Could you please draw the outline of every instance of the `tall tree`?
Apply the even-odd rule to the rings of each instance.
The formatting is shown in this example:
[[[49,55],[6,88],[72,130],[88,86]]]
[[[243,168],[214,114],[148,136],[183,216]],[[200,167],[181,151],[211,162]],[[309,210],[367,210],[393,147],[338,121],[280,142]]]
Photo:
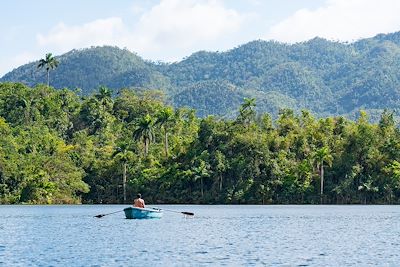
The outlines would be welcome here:
[[[47,86],[49,86],[49,76],[50,70],[54,69],[54,68],[58,67],[59,62],[57,60],[52,54],[53,53],[47,53],[44,59],[40,59],[39,63],[37,67],[40,68],[45,68],[47,73]]]
[[[163,108],[157,115],[156,124],[160,125],[163,128],[164,132],[164,147],[165,157],[168,158],[168,128],[173,121],[173,111],[171,107],[165,107],[167,108]]]
[[[247,125],[251,124],[249,123],[255,120],[256,114],[255,110],[254,109],[256,105],[256,99],[254,98],[244,98],[244,102],[243,103],[240,107],[239,111],[239,115],[237,119],[240,122],[246,125]]]
[[[154,140],[154,119],[148,114],[147,114],[138,121],[136,130],[133,132],[133,136],[135,140],[139,140],[142,139],[144,144],[144,155],[147,156],[150,143]]]
[[[329,147],[324,146],[316,151],[314,158],[315,158],[317,164],[317,168],[319,173],[320,179],[320,184],[321,202],[322,202],[324,191],[324,163],[326,163],[330,166],[332,163],[333,158],[330,151]]]
[[[123,176],[123,199],[124,205],[126,202],[126,193],[127,173],[127,167],[128,163],[133,157],[133,152],[129,150],[129,146],[127,143],[123,143],[116,147],[116,148],[112,156],[121,163],[123,168],[122,172]]]
[[[111,111],[113,103],[112,95],[112,91],[108,88],[104,86],[100,86],[99,89],[98,93],[95,95],[99,102],[104,112],[105,111]]]

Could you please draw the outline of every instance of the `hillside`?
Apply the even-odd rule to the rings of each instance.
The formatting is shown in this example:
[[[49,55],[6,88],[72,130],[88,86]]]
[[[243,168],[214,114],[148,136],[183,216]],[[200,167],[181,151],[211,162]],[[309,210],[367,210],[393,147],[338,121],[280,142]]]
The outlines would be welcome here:
[[[223,116],[233,116],[244,97],[255,97],[258,111],[266,111],[276,114],[280,108],[288,107],[298,110],[305,108],[321,116],[342,114],[351,116],[361,109],[369,110],[373,115],[379,113],[384,109],[398,109],[400,105],[400,32],[389,34],[382,34],[350,44],[329,41],[319,38],[315,38],[306,42],[291,45],[268,41],[254,41],[225,52],[212,52],[200,51],[178,62],[170,64],[158,64],[144,60],[134,53],[114,47],[98,47],[71,51],[56,58],[60,61],[59,67],[50,74],[50,84],[56,88],[81,88],[84,94],[89,94],[103,85],[115,90],[125,87],[138,87],[163,90],[174,105],[179,107],[184,106],[195,108],[200,116],[212,114]],[[45,82],[45,72],[36,69],[37,61],[22,66],[6,74],[0,81],[20,81],[30,86]]]
[[[99,86],[106,86],[113,89],[118,89],[124,87],[143,87],[151,89],[170,88],[169,83],[163,75],[152,69],[152,65],[150,65],[137,55],[125,49],[120,49],[116,47],[105,46],[107,47],[94,47],[89,49],[73,50],[60,56],[56,57],[60,63],[57,69],[51,71],[50,80],[50,84],[56,88],[65,88],[73,89],[78,88],[82,89],[84,95],[97,90]],[[38,61],[36,61],[22,66],[5,75],[0,81],[17,81],[22,82],[29,86],[33,86],[39,83],[46,83],[46,73],[44,69],[37,69]]]

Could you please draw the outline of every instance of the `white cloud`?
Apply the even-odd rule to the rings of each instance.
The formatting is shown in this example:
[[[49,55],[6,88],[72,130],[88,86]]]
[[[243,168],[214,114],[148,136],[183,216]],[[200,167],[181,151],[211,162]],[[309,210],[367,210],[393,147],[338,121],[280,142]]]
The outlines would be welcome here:
[[[224,7],[220,1],[212,0],[162,0],[146,12],[136,7],[132,10],[133,15],[141,14],[134,25],[128,25],[120,18],[109,18],[90,22],[83,25],[69,26],[62,23],[57,25],[46,34],[37,34],[37,41],[39,46],[48,48],[52,51],[64,52],[71,49],[99,45],[115,45],[128,48],[147,58],[167,60],[176,60],[200,49],[220,49],[226,47],[219,47],[224,44],[224,38],[228,35],[238,32],[246,16],[240,14],[235,10]]]
[[[162,0],[159,4],[155,6],[141,17],[136,27],[135,33],[137,44],[133,49],[147,57],[162,59],[172,61],[177,60],[198,50],[212,50],[225,49],[227,45],[224,39],[240,31],[242,25],[246,18],[246,15],[242,15],[232,9],[227,9],[218,1],[169,0]]]
[[[63,50],[94,45],[115,44],[116,41],[127,32],[121,18],[116,18],[101,19],[90,22],[80,26],[68,26],[63,23],[60,23],[53,28],[47,35],[39,34],[37,35],[37,39],[39,46],[55,47],[59,50]]]
[[[136,3],[134,4],[130,7],[130,9],[132,13],[132,14],[137,15],[141,14],[146,10],[145,8],[141,6]]]
[[[23,52],[14,57],[12,61],[13,61],[14,64],[18,65],[37,60],[36,55],[33,54],[33,53],[26,51],[24,52]]]
[[[397,14],[400,9],[400,1],[396,0],[330,0],[326,2],[325,6],[314,10],[306,9],[299,10],[289,17],[277,24],[271,27],[265,38],[290,43],[307,40],[317,36],[329,39],[345,41],[354,41],[360,38],[371,37],[379,33],[386,33],[400,30],[400,16]]]
[[[0,77],[6,73],[7,72],[24,64],[37,60],[37,55],[27,51],[25,51],[5,61],[0,64]]]

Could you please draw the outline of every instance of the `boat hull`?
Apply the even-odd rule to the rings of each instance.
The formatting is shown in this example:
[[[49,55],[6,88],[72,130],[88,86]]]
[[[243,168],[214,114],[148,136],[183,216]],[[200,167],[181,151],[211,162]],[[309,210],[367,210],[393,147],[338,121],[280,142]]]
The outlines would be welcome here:
[[[125,215],[127,219],[145,219],[162,218],[163,213],[161,209],[137,208],[139,207],[129,207],[124,209]]]

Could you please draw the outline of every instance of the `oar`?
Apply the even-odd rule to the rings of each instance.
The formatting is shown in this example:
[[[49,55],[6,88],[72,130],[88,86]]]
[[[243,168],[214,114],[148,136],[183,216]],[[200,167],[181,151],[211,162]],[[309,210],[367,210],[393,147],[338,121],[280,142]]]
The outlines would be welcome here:
[[[194,216],[194,213],[190,212],[182,211],[184,212],[172,210],[161,208],[161,210],[169,211],[170,212],[179,213],[190,216]]]
[[[120,210],[115,212],[104,214],[100,214],[93,217],[100,218],[101,218],[107,215],[113,214],[116,213],[121,212],[124,210]]]

